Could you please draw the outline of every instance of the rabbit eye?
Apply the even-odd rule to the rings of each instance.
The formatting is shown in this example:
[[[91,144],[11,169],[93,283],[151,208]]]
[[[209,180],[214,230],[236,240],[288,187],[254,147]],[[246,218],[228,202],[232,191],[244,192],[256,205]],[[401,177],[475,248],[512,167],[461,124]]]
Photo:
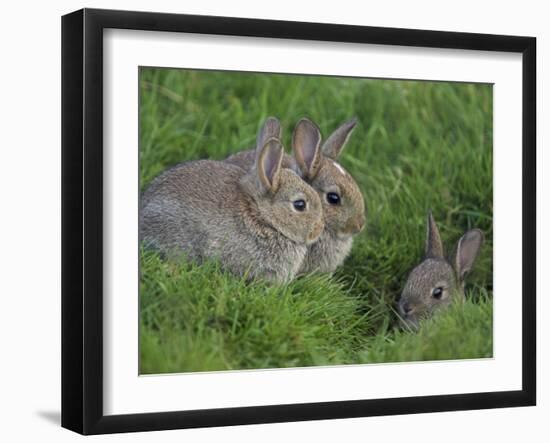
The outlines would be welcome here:
[[[327,202],[332,205],[338,205],[340,202],[340,197],[337,193],[333,192],[328,192],[326,195]]]
[[[438,300],[439,300],[442,298],[443,294],[443,288],[441,287],[437,287],[433,289],[432,293],[432,297]]]
[[[303,199],[300,199],[293,201],[293,206],[297,211],[302,212],[306,209],[306,203]]]

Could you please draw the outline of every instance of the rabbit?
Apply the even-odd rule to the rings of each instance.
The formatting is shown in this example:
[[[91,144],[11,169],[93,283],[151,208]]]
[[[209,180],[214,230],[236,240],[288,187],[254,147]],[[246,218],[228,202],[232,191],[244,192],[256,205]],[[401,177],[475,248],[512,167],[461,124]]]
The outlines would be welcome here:
[[[319,240],[308,247],[308,252],[298,274],[304,274],[316,271],[332,274],[344,261],[351,251],[353,236],[361,231],[365,224],[365,204],[361,191],[352,176],[336,161],[357,123],[356,119],[349,120],[336,129],[321,146],[321,134],[319,129],[310,119],[302,118],[296,125],[292,138],[292,145],[294,156],[284,155],[283,166],[296,172],[318,192],[322,202],[325,226]],[[244,151],[228,157],[225,161],[240,167],[247,171],[253,163],[253,151]],[[273,125],[272,129],[280,136],[280,126]]]
[[[464,300],[464,282],[466,274],[471,271],[485,237],[480,229],[469,229],[459,240],[453,255],[449,260],[445,258],[439,230],[430,211],[427,218],[427,229],[425,249],[425,256],[422,262],[411,271],[405,284],[398,303],[398,310],[401,317],[411,329],[417,329],[422,318],[428,317],[438,310],[447,307],[455,300]]]
[[[318,194],[296,174],[290,170],[281,167],[284,150],[279,139],[271,136],[271,121],[267,121],[258,135],[254,167],[245,175],[239,167],[218,161],[204,160],[185,162],[167,170],[153,181],[143,195],[140,219],[140,236],[145,245],[156,249],[169,256],[186,255],[190,259],[198,262],[210,258],[218,258],[223,268],[238,276],[245,276],[249,279],[258,278],[274,283],[287,283],[296,276],[307,250],[307,246],[317,240],[323,229],[322,207]]]

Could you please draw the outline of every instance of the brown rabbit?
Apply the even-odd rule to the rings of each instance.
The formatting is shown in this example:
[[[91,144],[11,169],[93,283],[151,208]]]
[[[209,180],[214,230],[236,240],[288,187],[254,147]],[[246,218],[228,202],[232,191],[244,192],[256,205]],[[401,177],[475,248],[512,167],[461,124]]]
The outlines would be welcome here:
[[[300,274],[316,271],[332,273],[346,259],[352,247],[352,236],[363,229],[365,222],[365,207],[363,197],[357,184],[348,172],[336,161],[356,125],[356,118],[348,121],[335,130],[321,147],[321,133],[317,126],[307,118],[303,118],[297,124],[292,137],[293,157],[285,155],[283,161],[284,167],[295,171],[318,192],[322,202],[325,227],[318,241],[308,247],[308,252],[300,269]],[[253,151],[244,151],[226,158],[227,162],[248,170],[253,163]],[[273,133],[280,134],[280,127],[275,124],[271,126]]]
[[[155,248],[171,256],[185,254],[188,258],[199,261],[209,258],[218,258],[224,268],[237,275],[246,275],[250,278],[262,278],[279,284],[293,279],[302,264],[308,245],[317,240],[323,228],[321,203],[316,192],[292,171],[281,167],[283,149],[279,140],[271,136],[271,122],[266,122],[259,135],[254,167],[245,175],[239,167],[218,161],[202,160],[182,163],[166,171],[154,180],[143,195],[140,217],[140,236],[145,245]]]
[[[470,229],[458,240],[454,256],[446,260],[438,228],[430,211],[427,221],[427,230],[424,260],[411,271],[406,282],[398,304],[399,313],[408,325],[416,329],[421,319],[429,316],[437,310],[449,306],[453,300],[464,300],[464,280],[466,275],[472,268],[483,241],[483,233],[478,229]]]

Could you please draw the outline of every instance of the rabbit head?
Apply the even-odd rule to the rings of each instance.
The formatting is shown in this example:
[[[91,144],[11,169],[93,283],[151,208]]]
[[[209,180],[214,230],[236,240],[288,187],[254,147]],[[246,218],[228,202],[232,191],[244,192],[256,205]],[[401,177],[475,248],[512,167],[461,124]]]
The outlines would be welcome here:
[[[450,305],[455,299],[464,300],[464,280],[466,275],[472,268],[483,241],[483,234],[478,228],[467,231],[459,240],[452,258],[446,260],[438,228],[430,211],[427,218],[427,229],[424,260],[411,271],[406,282],[398,304],[399,313],[403,319],[409,326],[416,328],[420,319],[430,316],[435,311]]]
[[[279,139],[273,135],[280,133],[280,127],[277,120],[273,118],[267,119],[258,136],[255,154],[255,162],[253,168],[241,178],[240,185],[248,196],[254,200],[255,218],[269,224],[277,231],[294,242],[304,244],[311,244],[317,240],[324,227],[320,198],[313,188],[298,176],[294,171],[282,167],[284,149]]]
[[[365,222],[365,206],[362,194],[356,182],[351,176],[337,161],[348,139],[357,123],[356,118],[348,121],[335,130],[321,146],[321,134],[319,129],[313,122],[306,118],[302,118],[296,125],[292,138],[292,147],[297,168],[300,174],[319,194],[324,214],[325,230],[337,238],[344,239],[349,238],[363,229]]]

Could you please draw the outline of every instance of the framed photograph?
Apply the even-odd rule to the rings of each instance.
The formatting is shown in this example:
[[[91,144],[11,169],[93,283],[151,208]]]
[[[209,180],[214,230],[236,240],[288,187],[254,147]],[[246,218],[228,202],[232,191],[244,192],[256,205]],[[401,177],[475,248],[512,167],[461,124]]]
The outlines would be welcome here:
[[[536,400],[535,283],[536,233],[535,77],[536,43],[535,38],[234,18],[84,9],[62,17],[62,426],[83,434],[93,434],[535,405]]]

